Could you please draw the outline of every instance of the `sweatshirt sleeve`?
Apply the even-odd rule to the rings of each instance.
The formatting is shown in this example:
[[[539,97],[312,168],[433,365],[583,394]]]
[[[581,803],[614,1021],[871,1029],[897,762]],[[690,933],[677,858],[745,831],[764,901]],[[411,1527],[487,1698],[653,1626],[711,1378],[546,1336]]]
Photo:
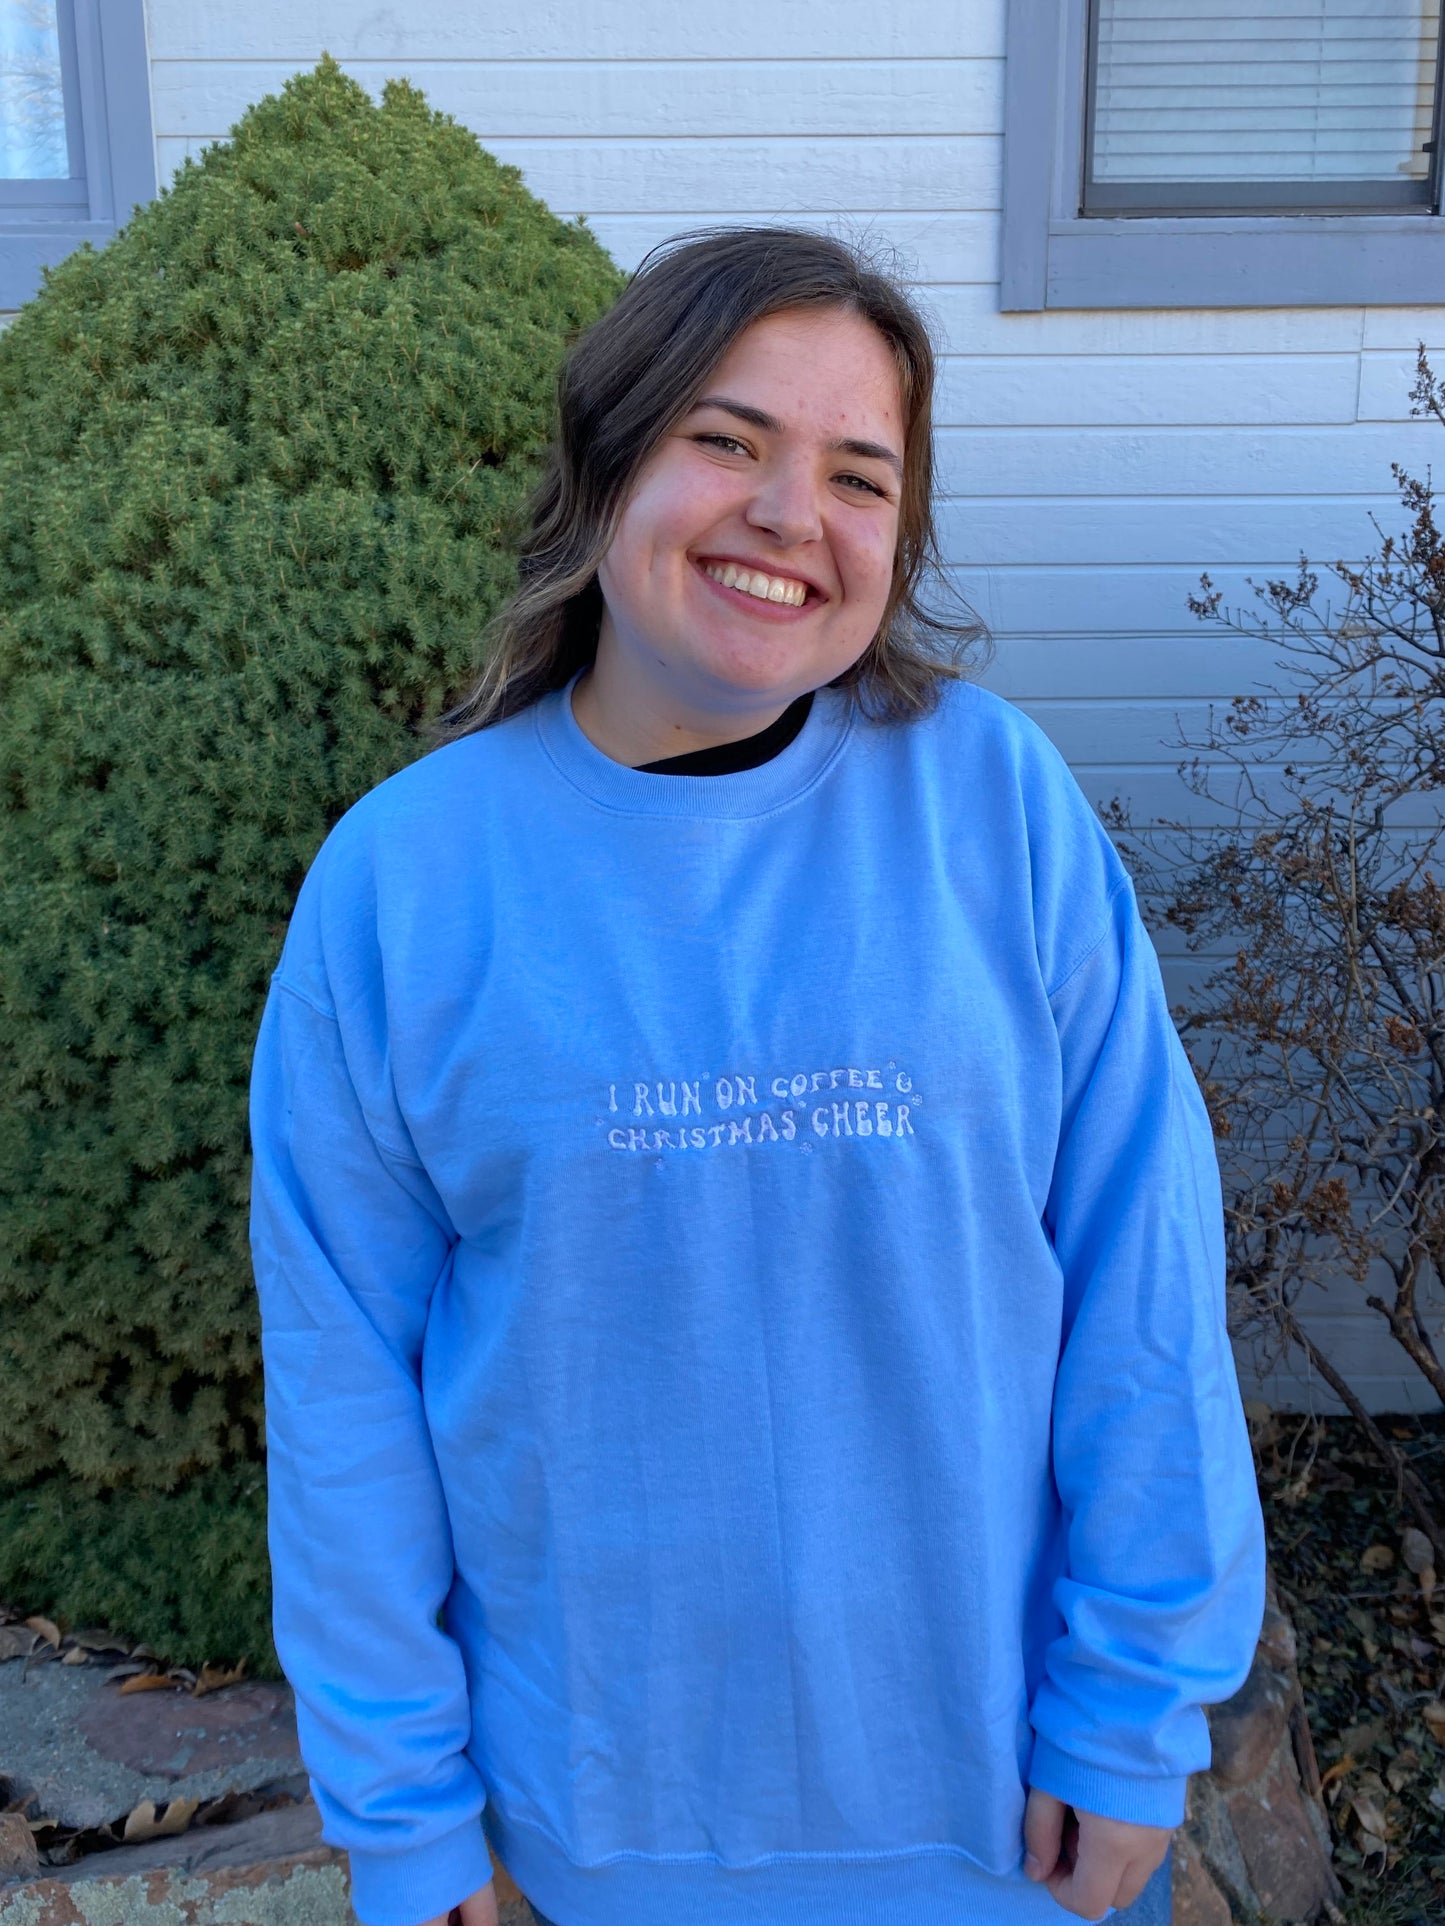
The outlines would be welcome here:
[[[349,1851],[353,1909],[365,1926],[417,1926],[490,1882],[493,1868],[480,1822],[485,1787],[465,1751],[470,1735],[469,1698],[461,1653],[436,1620],[455,1575],[449,1521],[424,1411],[420,1380],[423,1337],[432,1294],[451,1262],[455,1232],[399,1118],[364,1114],[353,1071],[374,1056],[363,1037],[352,1037],[309,982],[301,988],[278,973],[272,980],[253,1060],[250,1112],[253,1153],[251,1244],[262,1322],[274,1639],[294,1694],[299,1742],[323,1822],[322,1838]],[[295,918],[287,952],[305,949]]]
[[[1062,1119],[1045,1219],[1064,1277],[1064,1318],[1054,1397],[1053,1468],[1067,1523],[1066,1559],[1052,1592],[1067,1629],[1049,1645],[1030,1713],[1036,1735],[1030,1782],[1086,1812],[1168,1828],[1183,1820],[1187,1775],[1209,1766],[1212,1746],[1202,1706],[1232,1697],[1248,1675],[1264,1615],[1264,1521],[1225,1316],[1223,1211],[1219,1172],[1209,1114],[1169,1011],[1157,960],[1125,868],[1096,818],[1087,862],[1107,899],[1106,927],[1050,994],[1062,1057]]]

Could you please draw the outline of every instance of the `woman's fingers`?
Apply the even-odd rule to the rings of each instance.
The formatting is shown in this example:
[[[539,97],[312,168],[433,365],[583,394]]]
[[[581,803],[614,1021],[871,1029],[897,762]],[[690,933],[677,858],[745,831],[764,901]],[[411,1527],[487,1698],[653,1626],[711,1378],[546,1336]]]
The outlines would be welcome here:
[[[1063,1838],[1064,1820],[1067,1809],[1064,1802],[1037,1788],[1031,1788],[1028,1795],[1024,1824],[1024,1835],[1026,1851],[1025,1871],[1033,1880],[1044,1880],[1054,1871],[1059,1859]]]
[[[489,1881],[487,1885],[447,1911],[421,1923],[421,1926],[498,1926],[498,1912],[495,1894],[495,1881]]]
[[[498,1909],[495,1894],[495,1881],[493,1880],[462,1903],[457,1910],[459,1915],[459,1926],[498,1926]]]
[[[1087,1920],[1100,1920],[1110,1907],[1121,1909],[1136,1901],[1168,1850],[1172,1829],[1131,1824],[1076,1811],[1051,1795],[1031,1787],[1025,1814],[1026,1873],[1045,1884],[1059,1906]]]

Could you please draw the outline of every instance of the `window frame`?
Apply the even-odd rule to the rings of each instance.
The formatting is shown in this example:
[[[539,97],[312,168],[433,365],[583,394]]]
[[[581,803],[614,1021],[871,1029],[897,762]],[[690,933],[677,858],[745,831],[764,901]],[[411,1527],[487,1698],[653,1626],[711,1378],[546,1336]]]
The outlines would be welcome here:
[[[1104,215],[1080,213],[1088,60],[1088,0],[1008,0],[1005,82],[1001,310],[1253,307],[1280,306],[1440,305],[1445,295],[1445,215],[1433,212],[1329,214]],[[1436,141],[1445,122],[1445,104],[1436,91]]]
[[[58,0],[68,144],[73,157],[83,156],[84,181],[0,181],[0,311],[18,308],[39,289],[43,268],[56,264],[85,241],[102,246],[129,217],[135,206],[153,199],[157,187],[144,0]]]

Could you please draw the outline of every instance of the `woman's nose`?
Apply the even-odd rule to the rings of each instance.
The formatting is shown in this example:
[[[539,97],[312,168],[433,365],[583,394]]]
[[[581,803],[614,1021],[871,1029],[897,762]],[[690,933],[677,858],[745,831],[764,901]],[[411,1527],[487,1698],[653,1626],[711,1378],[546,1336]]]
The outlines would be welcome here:
[[[802,463],[781,463],[771,466],[760,478],[745,517],[751,525],[772,534],[782,546],[791,546],[821,537],[822,523],[814,478]]]

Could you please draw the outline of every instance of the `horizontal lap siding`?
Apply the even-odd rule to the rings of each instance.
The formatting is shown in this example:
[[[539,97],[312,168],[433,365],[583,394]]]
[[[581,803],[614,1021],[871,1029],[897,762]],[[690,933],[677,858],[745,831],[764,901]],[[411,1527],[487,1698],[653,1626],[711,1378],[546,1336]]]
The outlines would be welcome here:
[[[1189,793],[1176,772],[1175,714],[1191,729],[1274,672],[1259,645],[1194,620],[1186,601],[1205,569],[1234,605],[1249,601],[1248,577],[1292,576],[1300,549],[1319,559],[1361,554],[1372,539],[1369,515],[1397,522],[1389,463],[1445,466],[1445,433],[1408,417],[1415,346],[1422,337],[1445,356],[1445,308],[1000,314],[997,303],[1005,0],[942,8],[930,0],[813,0],[695,0],[685,9],[650,0],[557,0],[518,11],[431,0],[368,9],[347,0],[148,0],[161,178],[326,48],[374,94],[389,75],[404,74],[475,132],[562,215],[582,214],[625,266],[681,228],[746,218],[828,225],[899,249],[945,347],[938,397],[942,543],[961,589],[996,633],[988,684],[1019,703],[1058,743],[1093,802],[1125,796],[1136,815],[1225,819]],[[1352,1285],[1337,1284],[1309,1320],[1381,1410],[1426,1403]],[[1157,939],[1169,996],[1177,999],[1213,965],[1166,932]],[[1269,1387],[1285,1403],[1333,1401],[1289,1378]],[[1239,1348],[1246,1390],[1257,1385],[1246,1346]]]
[[[220,0],[147,0],[153,56],[194,62],[275,60],[306,64],[328,49],[338,60],[431,61],[547,60],[651,62],[765,48],[770,59],[951,59],[965,53],[1001,58],[1007,0],[970,0],[966,7],[925,0],[896,0],[891,8],[867,0],[818,0],[816,4],[778,4],[778,0],[691,0],[683,7],[652,0],[534,0],[525,8],[475,5],[459,0],[392,0],[380,7],[357,5],[354,0],[252,0],[244,9]]]
[[[655,136],[768,138],[840,133],[884,120],[914,135],[997,135],[1002,129],[1002,60],[881,61],[776,59],[766,62],[722,58],[701,60],[607,61],[406,61],[406,74],[436,108],[460,118],[486,139],[556,137],[565,118],[586,127],[588,142]],[[157,121],[171,135],[213,137],[225,131],[255,98],[280,87],[295,63],[251,60],[213,63],[167,62],[155,66],[154,93]],[[347,70],[374,94],[397,68],[395,61],[348,60]]]

